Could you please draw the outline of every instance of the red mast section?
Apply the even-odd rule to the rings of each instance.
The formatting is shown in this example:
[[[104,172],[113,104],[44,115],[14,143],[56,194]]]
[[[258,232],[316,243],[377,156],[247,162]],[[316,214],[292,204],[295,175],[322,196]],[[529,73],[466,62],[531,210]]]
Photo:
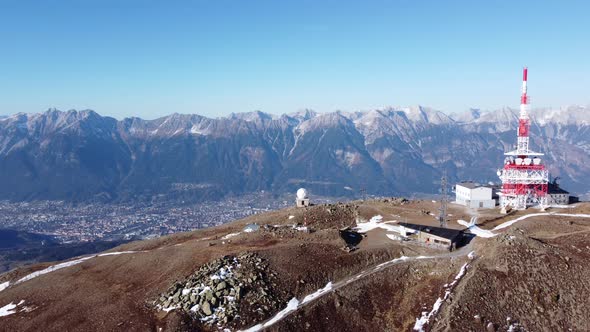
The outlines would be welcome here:
[[[500,195],[500,206],[505,210],[509,207],[520,210],[532,205],[540,205],[543,209],[548,203],[548,172],[540,157],[544,154],[529,150],[530,119],[528,113],[529,98],[527,94],[527,88],[528,70],[525,66],[523,70],[523,76],[521,101],[517,134],[517,146],[516,150],[505,153],[506,156],[503,169],[498,170],[498,175],[502,182],[502,189]]]
[[[518,137],[527,137],[528,139],[529,133],[530,124],[528,114],[526,114],[526,105],[528,104],[527,89],[527,84],[528,68],[524,66],[523,71],[523,77],[521,101],[521,113],[519,117]],[[525,114],[523,114],[523,109],[522,105],[524,105]],[[527,148],[528,150],[528,143]]]

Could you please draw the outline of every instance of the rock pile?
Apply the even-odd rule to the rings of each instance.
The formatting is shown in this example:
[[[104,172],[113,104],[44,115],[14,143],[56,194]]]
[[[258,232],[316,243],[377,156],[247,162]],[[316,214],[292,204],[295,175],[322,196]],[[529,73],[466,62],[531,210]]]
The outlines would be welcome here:
[[[386,203],[390,203],[393,205],[404,205],[404,204],[409,202],[406,198],[402,197],[390,197],[392,198],[388,198],[382,199],[382,202]]]
[[[312,233],[314,230],[310,227],[305,226],[300,224],[288,224],[284,225],[265,225],[262,227],[262,231],[273,236],[284,238],[285,237],[293,237],[300,233]]]
[[[245,253],[236,257],[226,256],[206,264],[184,281],[176,282],[166,293],[161,295],[154,303],[157,309],[165,311],[181,310],[208,325],[218,324],[218,326],[239,325],[250,323],[250,319],[246,319],[240,313],[247,313],[251,310],[256,313],[258,317],[252,317],[258,319],[269,315],[280,307],[282,302],[274,293],[276,274],[268,272],[268,264],[255,253]]]

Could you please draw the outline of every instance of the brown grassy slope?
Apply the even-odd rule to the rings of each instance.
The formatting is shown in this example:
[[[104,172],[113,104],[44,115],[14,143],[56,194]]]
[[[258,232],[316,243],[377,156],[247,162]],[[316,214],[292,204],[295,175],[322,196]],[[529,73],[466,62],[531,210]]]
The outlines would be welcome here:
[[[175,314],[163,315],[154,311],[149,304],[157,296],[166,290],[176,280],[183,279],[207,262],[225,255],[254,251],[269,260],[272,269],[278,273],[282,291],[300,297],[321,287],[329,280],[334,280],[398,256],[405,250],[410,254],[430,252],[427,248],[419,247],[411,250],[393,242],[387,242],[351,253],[340,250],[343,245],[338,236],[338,228],[347,225],[351,225],[358,214],[354,205],[318,206],[306,209],[287,209],[250,217],[230,224],[210,229],[173,235],[151,240],[126,244],[110,251],[147,251],[138,253],[94,258],[77,265],[53,272],[23,283],[12,286],[0,293],[0,305],[25,300],[26,305],[37,308],[29,313],[21,312],[0,319],[0,330],[19,331],[35,331],[42,325],[45,331],[83,331],[94,330],[137,331],[156,330],[160,327],[170,330],[183,327],[182,318]],[[226,234],[241,231],[246,224],[253,222],[261,224],[285,224],[304,221],[318,231],[310,234],[299,232],[260,232],[240,235],[227,240],[221,239]],[[15,271],[9,275],[3,275],[0,280],[15,280],[31,272],[44,268],[49,264],[43,264]],[[383,203],[381,207],[386,213],[396,207]],[[380,212],[378,204],[371,203],[375,213]],[[290,221],[288,215],[295,215]]]
[[[480,241],[476,249],[482,257],[474,263],[471,271],[455,292],[453,301],[445,304],[433,331],[483,331],[490,322],[500,331],[505,331],[508,327],[507,319],[522,324],[527,331],[590,331],[590,324],[590,263],[590,220],[581,218],[545,216],[528,219],[515,224],[501,235],[489,240]],[[555,212],[572,213],[587,212],[588,206],[584,204],[574,210],[556,210]],[[480,316],[480,320],[475,319],[476,314]]]
[[[422,311],[430,311],[435,300],[440,296],[444,285],[453,279],[466,259],[466,257],[404,263],[369,276],[359,280],[322,298],[308,306],[291,315],[271,328],[272,331],[412,331],[416,319],[420,316]]]
[[[167,314],[153,310],[149,303],[176,281],[187,277],[205,263],[225,255],[253,251],[268,261],[271,269],[277,273],[281,292],[300,299],[322,287],[329,281],[337,281],[388,260],[404,255],[434,254],[436,250],[410,244],[391,241],[378,232],[370,232],[358,251],[347,253],[339,249],[344,245],[338,237],[338,228],[353,224],[356,217],[368,218],[380,213],[386,221],[396,219],[436,226],[436,219],[424,211],[436,213],[437,202],[419,201],[402,205],[372,201],[328,206],[317,206],[306,209],[287,209],[254,216],[219,227],[126,244],[111,251],[131,250],[148,252],[95,258],[8,288],[0,293],[0,306],[23,300],[35,310],[0,318],[0,331],[38,331],[40,326],[45,331],[157,331],[160,327],[164,331],[189,330],[185,317],[173,311]],[[550,217],[522,221],[513,226],[503,235],[490,239],[477,239],[474,244],[480,256],[455,291],[452,301],[444,304],[433,329],[455,331],[482,329],[482,323],[475,323],[472,316],[479,314],[487,321],[502,324],[509,316],[522,322],[533,330],[561,330],[565,327],[576,328],[589,308],[587,282],[590,272],[584,267],[590,244],[585,231],[590,225],[588,220]],[[423,310],[429,311],[437,297],[442,295],[442,286],[455,276],[465,258],[448,258],[438,260],[413,262],[397,265],[355,282],[311,304],[274,326],[271,330],[327,330],[336,331],[359,330],[408,330]],[[224,241],[224,235],[241,231],[250,222],[270,225],[306,222],[318,231],[311,234],[291,231],[261,232],[240,235]],[[15,280],[31,272],[48,266],[43,264],[1,275],[0,281]],[[515,217],[511,216],[499,218],[495,211],[487,211],[483,221],[490,220],[487,228]],[[452,219],[469,219],[468,211],[451,205]],[[559,212],[588,213],[590,206],[582,203],[578,208]],[[450,222],[449,227],[460,228],[456,222]]]

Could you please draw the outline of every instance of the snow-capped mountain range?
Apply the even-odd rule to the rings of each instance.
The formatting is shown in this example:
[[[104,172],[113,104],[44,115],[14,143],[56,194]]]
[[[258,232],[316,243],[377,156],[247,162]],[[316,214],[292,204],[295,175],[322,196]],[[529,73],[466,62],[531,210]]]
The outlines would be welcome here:
[[[452,180],[498,181],[495,174],[503,159],[503,152],[512,149],[516,139],[517,109],[507,108],[494,111],[470,110],[466,113],[449,115],[427,107],[390,108],[361,112],[317,113],[311,110],[277,116],[261,112],[235,113],[215,119],[197,115],[174,114],[153,120],[134,118],[116,119],[102,116],[90,110],[62,112],[54,109],[38,114],[17,114],[0,118],[0,195],[0,199],[85,199],[144,198],[163,193],[174,196],[208,198],[259,190],[292,191],[303,185],[316,194],[337,196],[358,194],[362,187],[372,194],[388,195],[436,192],[442,170],[446,170]],[[585,180],[590,174],[590,109],[581,105],[555,109],[535,109],[531,111],[532,148],[546,154],[545,161],[553,176],[559,176],[563,187],[577,193],[586,193],[589,189]]]

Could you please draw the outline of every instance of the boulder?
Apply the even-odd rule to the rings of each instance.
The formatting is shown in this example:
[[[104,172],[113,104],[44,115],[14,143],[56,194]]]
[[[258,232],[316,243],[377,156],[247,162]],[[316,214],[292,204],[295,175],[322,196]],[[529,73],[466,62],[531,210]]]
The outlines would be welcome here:
[[[227,283],[224,281],[223,281],[218,284],[217,285],[216,290],[218,291],[222,290],[227,287]]]
[[[212,315],[211,304],[209,302],[205,301],[200,308],[203,313],[208,316]]]

